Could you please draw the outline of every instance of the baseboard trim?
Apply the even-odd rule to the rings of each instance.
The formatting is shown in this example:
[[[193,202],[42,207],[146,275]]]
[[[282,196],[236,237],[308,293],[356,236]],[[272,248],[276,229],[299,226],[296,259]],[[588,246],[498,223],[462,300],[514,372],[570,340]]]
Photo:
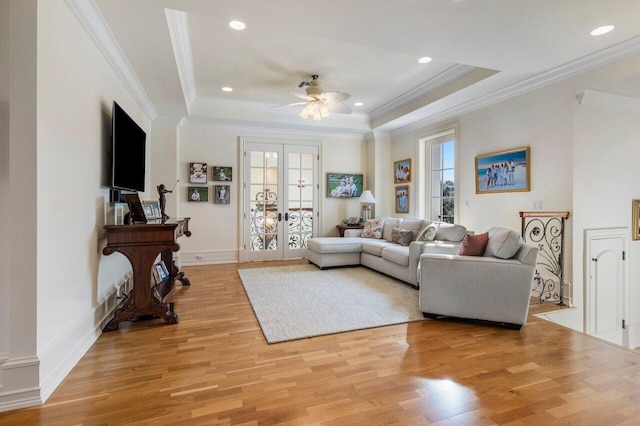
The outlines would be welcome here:
[[[239,263],[239,254],[237,249],[231,250],[198,251],[186,252],[180,252],[180,266],[194,266],[203,265],[220,264]]]
[[[0,388],[0,412],[7,411],[39,405],[43,403],[40,390],[38,386],[40,361],[38,357],[27,357],[13,358],[7,357],[0,367],[0,375],[2,378],[2,385]]]

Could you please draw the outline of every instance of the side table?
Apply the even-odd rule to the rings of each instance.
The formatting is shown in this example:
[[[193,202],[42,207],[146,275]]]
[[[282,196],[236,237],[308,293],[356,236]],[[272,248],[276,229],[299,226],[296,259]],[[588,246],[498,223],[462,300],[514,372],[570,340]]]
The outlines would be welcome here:
[[[339,236],[342,237],[344,237],[344,231],[348,229],[363,229],[363,225],[338,225],[336,226],[339,232]]]

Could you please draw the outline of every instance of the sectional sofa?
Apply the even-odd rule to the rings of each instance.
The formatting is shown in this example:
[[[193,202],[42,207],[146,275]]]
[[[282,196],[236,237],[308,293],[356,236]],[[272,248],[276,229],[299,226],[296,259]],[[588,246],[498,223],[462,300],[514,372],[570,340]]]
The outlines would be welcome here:
[[[346,230],[344,237],[329,237],[311,238],[307,245],[307,257],[309,261],[322,269],[332,267],[352,265],[362,265],[403,281],[418,289],[417,273],[420,257],[423,253],[446,254],[456,255],[461,242],[467,233],[467,229],[463,225],[433,222],[419,219],[384,218],[383,230],[380,238],[362,238],[362,230]],[[434,225],[437,230],[433,239],[426,241],[415,241],[421,232],[429,225]],[[394,229],[412,232],[414,238],[410,241],[393,242]]]

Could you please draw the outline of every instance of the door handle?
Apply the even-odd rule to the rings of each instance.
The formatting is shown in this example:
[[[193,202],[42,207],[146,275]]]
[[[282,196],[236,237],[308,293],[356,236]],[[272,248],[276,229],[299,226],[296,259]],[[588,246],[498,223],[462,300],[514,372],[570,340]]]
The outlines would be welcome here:
[[[281,222],[282,220],[282,213],[278,213],[278,221]]]
[[[289,218],[288,212],[286,212],[284,218],[285,222],[288,222]]]

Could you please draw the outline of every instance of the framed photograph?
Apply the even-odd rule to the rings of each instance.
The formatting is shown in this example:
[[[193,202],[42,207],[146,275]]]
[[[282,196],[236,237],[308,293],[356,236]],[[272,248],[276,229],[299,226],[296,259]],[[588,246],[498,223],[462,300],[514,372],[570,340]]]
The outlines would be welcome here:
[[[411,182],[411,159],[407,159],[403,160],[394,162],[394,182],[395,184]]]
[[[141,201],[141,202],[145,217],[148,220],[154,220],[160,218],[159,207],[157,201]]]
[[[208,187],[198,187],[188,186],[187,189],[188,197],[188,201],[195,202],[208,202]]]
[[[137,192],[129,194],[124,194],[124,197],[128,205],[129,211],[129,222],[134,223],[146,223],[147,219],[143,208]]]
[[[232,167],[227,167],[213,166],[213,178],[212,176],[213,181],[232,181]]]
[[[200,163],[189,163],[189,183],[198,183],[207,184],[207,163],[198,162]]]
[[[476,156],[475,158],[476,194],[482,194],[508,192],[523,192],[530,191],[530,147],[524,147],[511,150]]]
[[[640,240],[640,199],[633,199],[632,202],[632,240]]]
[[[332,198],[356,198],[362,196],[363,186],[363,174],[345,173],[327,173],[327,197]]]
[[[401,186],[395,186],[395,213],[409,213],[409,185],[405,185]]]
[[[215,204],[230,204],[230,185],[214,185],[214,192],[215,196],[214,201]]]

